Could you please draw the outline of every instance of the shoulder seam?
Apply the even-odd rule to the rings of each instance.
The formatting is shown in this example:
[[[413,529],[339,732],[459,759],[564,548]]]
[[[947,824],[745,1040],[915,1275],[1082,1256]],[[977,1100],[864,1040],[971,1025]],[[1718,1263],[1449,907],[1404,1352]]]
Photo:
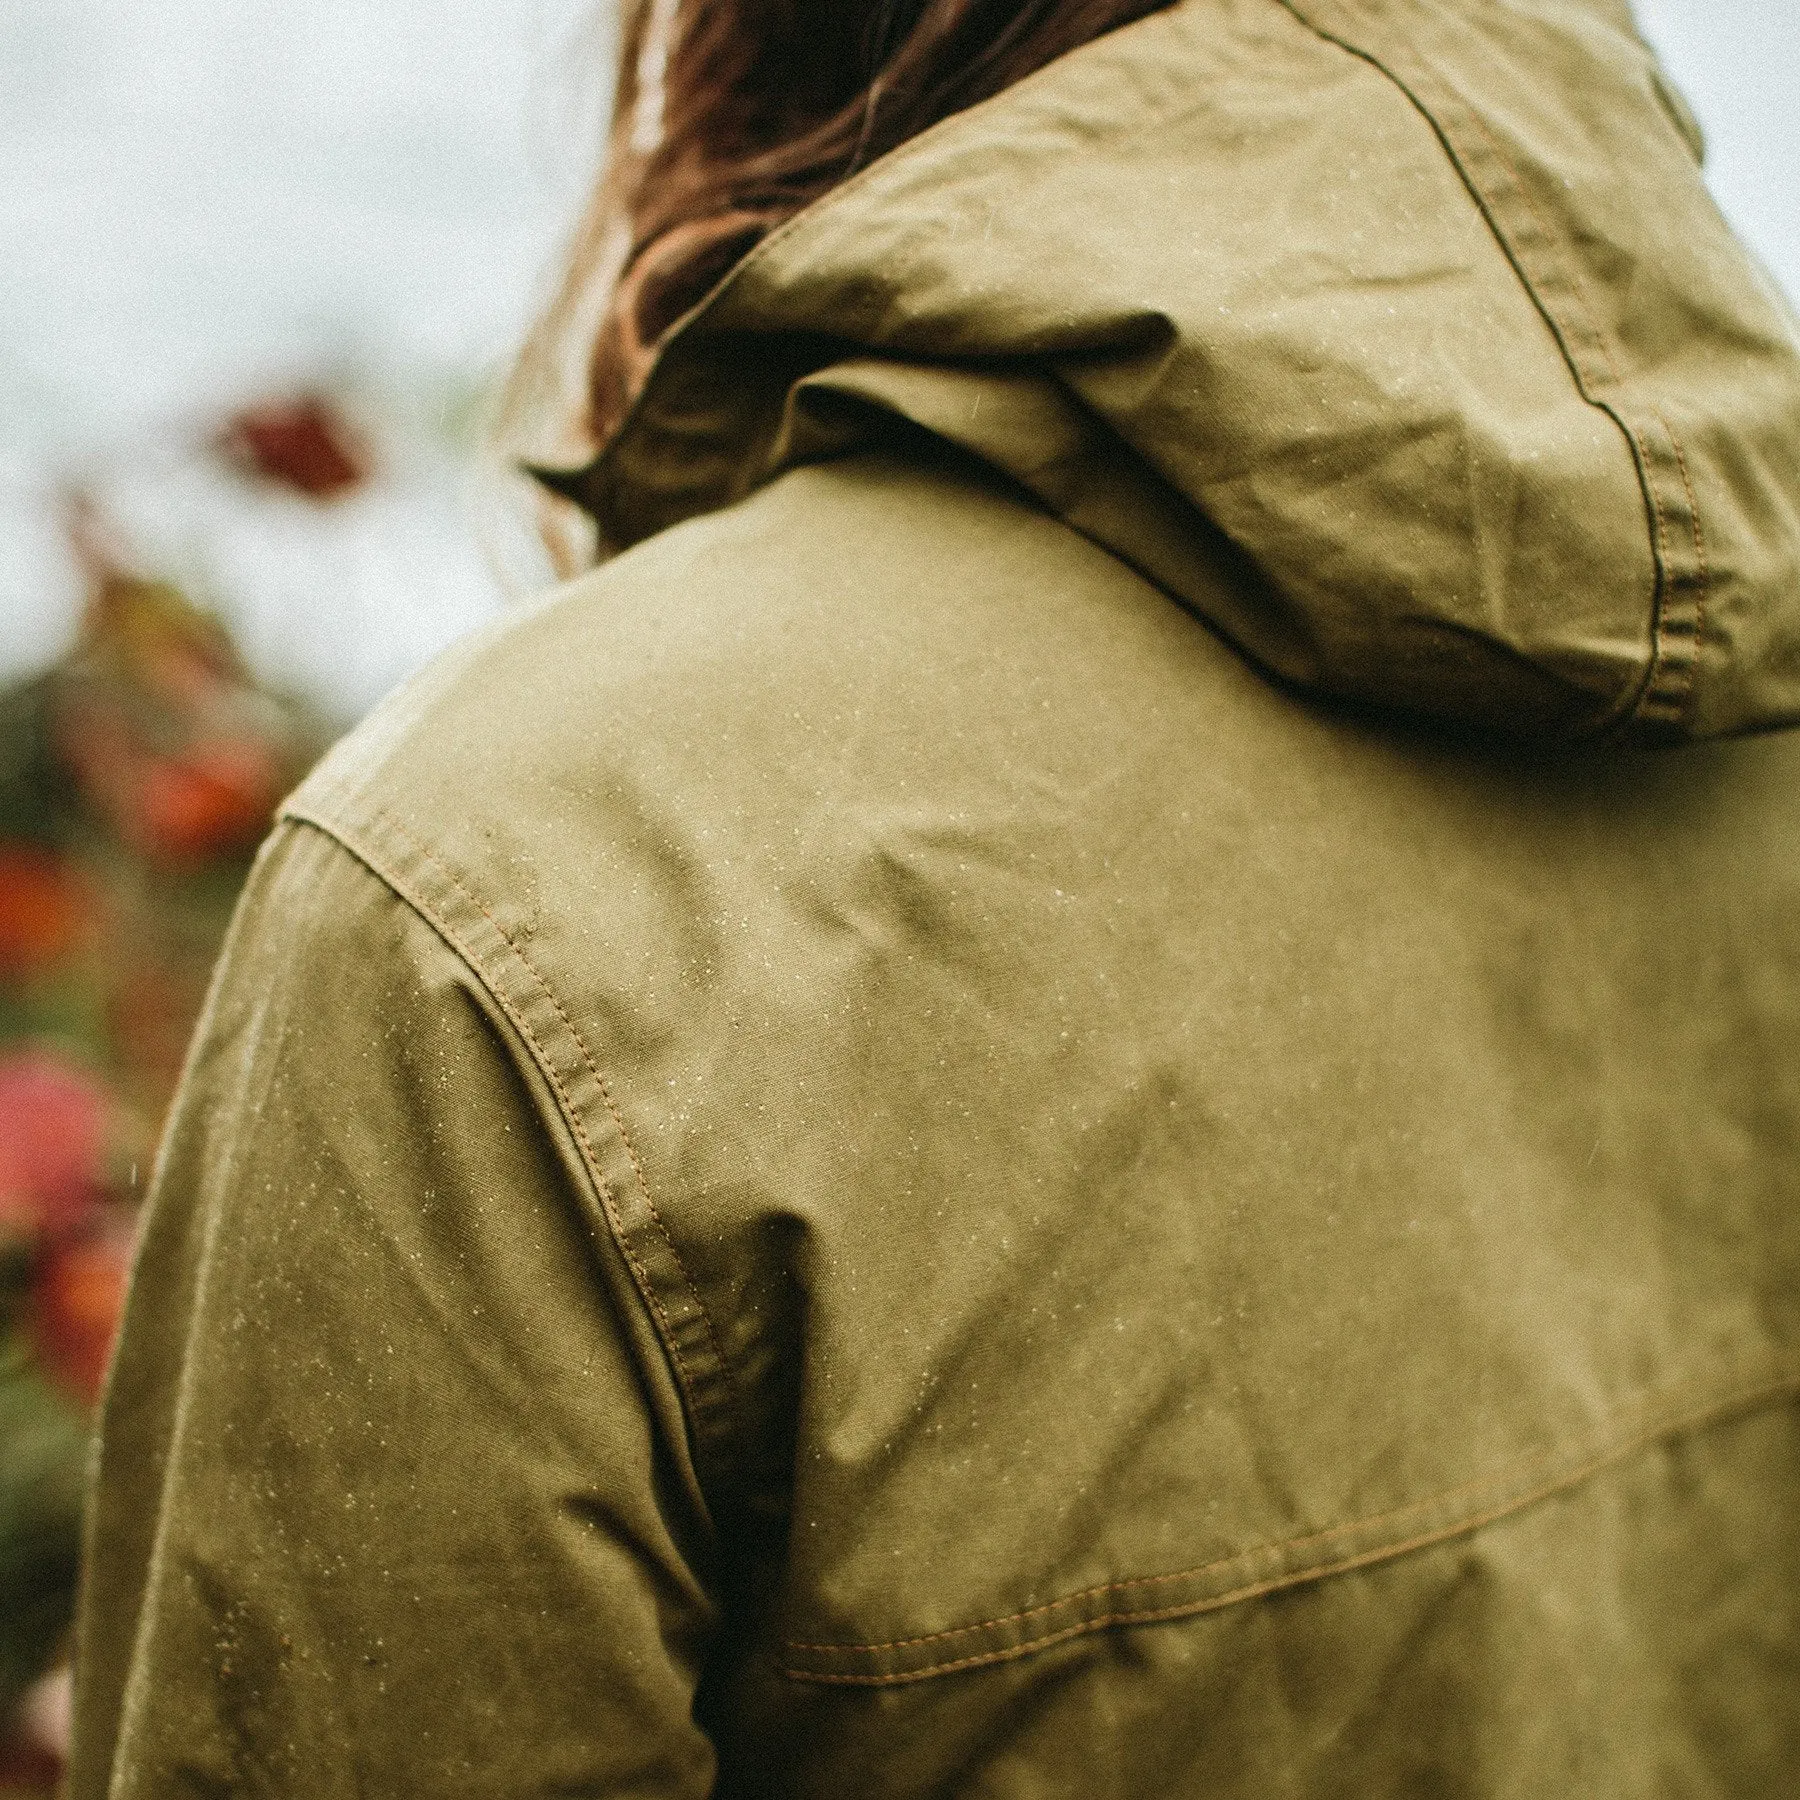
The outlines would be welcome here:
[[[503,931],[490,908],[403,821],[383,812],[356,830],[301,803],[289,802],[281,818],[316,829],[344,849],[417,914],[478,979],[511,1024],[553,1093],[602,1215],[654,1325],[681,1395],[697,1467],[707,1485],[705,1453],[720,1439],[729,1377],[718,1334],[649,1188],[638,1153],[595,1057],[563,1004],[528,954]],[[588,1112],[573,1093],[568,1066],[570,1051],[598,1099],[630,1174],[638,1220],[630,1219],[619,1179],[609,1176]],[[471,909],[516,969],[514,982],[474,945],[449,914]],[[377,836],[383,828],[401,840],[409,855],[389,855]],[[555,1032],[530,1017],[532,996],[548,1010]],[[442,904],[444,886],[462,903],[458,907]],[[529,984],[531,996],[514,991],[517,979]],[[647,1253],[647,1235],[657,1253]]]

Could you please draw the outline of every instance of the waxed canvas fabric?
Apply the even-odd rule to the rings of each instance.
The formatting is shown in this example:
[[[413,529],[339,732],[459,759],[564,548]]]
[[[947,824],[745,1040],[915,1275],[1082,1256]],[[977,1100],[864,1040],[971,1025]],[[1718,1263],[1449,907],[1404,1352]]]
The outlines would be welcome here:
[[[1086,48],[884,160],[766,244],[680,330],[616,443],[571,477],[618,554],[440,661],[338,749],[288,806],[240,911],[165,1148],[105,1414],[83,1615],[74,1794],[1782,1796],[1800,1779],[1800,740],[1792,732],[1799,389],[1790,320],[1705,201],[1689,122],[1616,5],[1191,1]]]

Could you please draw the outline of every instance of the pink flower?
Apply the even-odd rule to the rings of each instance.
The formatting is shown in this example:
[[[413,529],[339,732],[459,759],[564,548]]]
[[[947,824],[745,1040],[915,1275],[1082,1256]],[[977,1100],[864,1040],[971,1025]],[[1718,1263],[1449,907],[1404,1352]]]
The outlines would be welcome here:
[[[99,1084],[76,1065],[48,1051],[30,1050],[0,1057],[0,1236],[61,1237],[87,1221],[99,1199],[105,1161],[107,1101]]]

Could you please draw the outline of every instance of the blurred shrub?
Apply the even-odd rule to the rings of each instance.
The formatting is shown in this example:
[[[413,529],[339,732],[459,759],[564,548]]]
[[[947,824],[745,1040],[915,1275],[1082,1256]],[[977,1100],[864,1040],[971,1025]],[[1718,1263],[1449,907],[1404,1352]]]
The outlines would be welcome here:
[[[175,587],[130,569],[89,502],[72,500],[66,523],[89,588],[80,641],[57,666],[0,694],[0,1738],[22,1692],[52,1659],[66,1630],[74,1591],[87,1424],[122,1307],[134,1212],[214,958],[251,856],[279,801],[324,744],[322,724],[254,683],[223,629]]]

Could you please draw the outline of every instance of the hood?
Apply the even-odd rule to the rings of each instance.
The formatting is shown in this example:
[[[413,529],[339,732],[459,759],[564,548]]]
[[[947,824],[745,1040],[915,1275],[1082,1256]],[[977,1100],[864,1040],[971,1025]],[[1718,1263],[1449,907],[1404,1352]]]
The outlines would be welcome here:
[[[761,243],[671,335],[632,414],[590,467],[552,480],[593,512],[612,550],[744,495],[787,466],[922,431],[982,460],[1198,614],[1268,673],[1298,686],[1371,706],[1543,739],[1615,732],[1669,739],[1766,729],[1800,720],[1800,366],[1792,311],[1721,221],[1700,180],[1698,134],[1619,4],[1601,0],[1189,0],[1091,44],[877,161]]]

